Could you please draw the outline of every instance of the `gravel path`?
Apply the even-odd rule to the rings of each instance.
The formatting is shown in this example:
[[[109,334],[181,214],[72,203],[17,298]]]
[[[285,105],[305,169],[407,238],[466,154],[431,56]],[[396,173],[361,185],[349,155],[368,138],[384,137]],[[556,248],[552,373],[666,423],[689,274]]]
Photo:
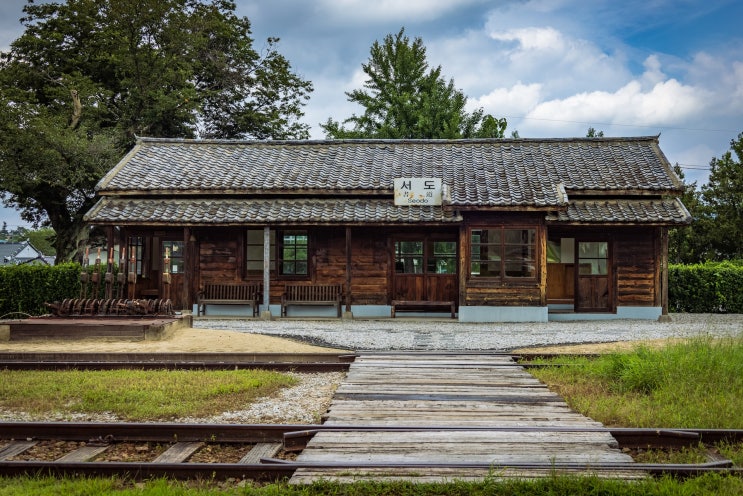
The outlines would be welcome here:
[[[222,329],[283,337],[319,345],[352,350],[474,350],[509,351],[517,348],[567,344],[646,340],[706,335],[719,337],[726,336],[739,336],[743,331],[743,314],[722,315],[702,314],[673,314],[671,323],[661,323],[653,321],[628,320],[577,322],[467,324],[444,320],[409,319],[351,320],[302,320],[286,319],[271,321],[208,318],[194,319],[193,327],[205,329]]]

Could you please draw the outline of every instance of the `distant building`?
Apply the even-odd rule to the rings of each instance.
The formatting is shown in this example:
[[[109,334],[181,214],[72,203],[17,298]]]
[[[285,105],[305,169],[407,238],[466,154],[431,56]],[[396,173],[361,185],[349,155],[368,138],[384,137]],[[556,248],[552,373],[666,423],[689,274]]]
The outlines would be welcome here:
[[[54,265],[49,262],[49,257],[45,257],[43,253],[37,249],[28,241],[18,243],[0,242],[0,265],[19,265],[23,264],[46,265]]]

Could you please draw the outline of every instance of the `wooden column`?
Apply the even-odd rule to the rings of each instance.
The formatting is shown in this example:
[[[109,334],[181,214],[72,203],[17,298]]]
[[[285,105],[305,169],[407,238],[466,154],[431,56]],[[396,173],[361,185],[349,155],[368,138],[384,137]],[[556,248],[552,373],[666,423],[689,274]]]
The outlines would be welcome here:
[[[660,227],[660,252],[661,282],[661,296],[662,318],[668,318],[668,243],[669,245],[668,231],[668,227]]]
[[[543,224],[539,226],[538,233],[538,237],[539,249],[538,253],[539,275],[540,301],[540,306],[544,307],[547,306],[547,227]]]
[[[188,227],[184,227],[183,234],[183,238],[184,254],[183,252],[184,267],[182,291],[182,295],[181,299],[183,303],[183,310],[192,311],[191,291],[192,277],[192,260],[193,252],[190,239],[191,237],[191,229]]]
[[[351,272],[352,268],[351,261],[352,251],[351,244],[352,238],[351,227],[346,227],[345,238],[346,266],[346,285],[345,296],[346,302],[345,309],[346,315],[343,317],[352,317],[351,310],[351,278],[352,280]]]
[[[459,283],[459,306],[466,306],[467,275],[469,274],[469,268],[467,261],[470,255],[470,240],[467,235],[468,233],[468,229],[466,225],[463,224],[459,226],[459,244],[457,252],[459,255],[458,265]]]
[[[264,226],[263,253],[263,302],[264,308],[260,316],[265,320],[271,320],[270,305],[270,256],[271,252],[270,247],[270,226]]]

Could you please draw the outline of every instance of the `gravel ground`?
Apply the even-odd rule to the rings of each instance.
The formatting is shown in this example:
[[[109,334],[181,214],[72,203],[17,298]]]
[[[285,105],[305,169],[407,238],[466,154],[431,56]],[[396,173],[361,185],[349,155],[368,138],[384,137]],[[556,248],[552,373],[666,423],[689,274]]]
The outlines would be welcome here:
[[[323,346],[352,350],[467,350],[509,351],[519,348],[555,345],[682,338],[702,335],[717,336],[739,336],[743,331],[743,314],[722,315],[702,314],[672,314],[672,322],[664,323],[653,321],[627,320],[580,322],[468,324],[446,320],[405,318],[372,320],[304,320],[286,319],[269,321],[238,319],[194,318],[193,327],[206,329],[223,329],[288,338]]]
[[[326,412],[329,406],[334,392],[345,376],[345,372],[333,372],[330,373],[293,374],[300,382],[295,386],[281,390],[276,396],[266,397],[250,405],[244,410],[224,412],[214,416],[196,418],[192,417],[173,419],[168,422],[185,423],[245,424],[320,424],[320,416]],[[90,414],[63,412],[48,412],[36,415],[25,412],[9,411],[0,409],[0,422],[122,422],[123,420],[109,412]]]
[[[518,348],[568,344],[647,340],[701,336],[740,336],[743,332],[743,315],[721,315],[675,314],[671,323],[640,321],[629,321],[509,324],[463,324],[442,320],[411,319],[379,320],[300,320],[286,319],[268,322],[256,320],[203,318],[194,320],[194,328],[222,329],[283,337],[319,345],[352,350],[474,350],[508,351]],[[325,373],[321,374],[295,374],[301,380],[297,386],[283,390],[276,396],[264,399],[239,411],[226,412],[207,418],[181,418],[173,421],[195,423],[318,423],[320,415],[327,410],[335,390],[343,379],[345,373]],[[109,413],[91,415],[64,413],[50,413],[36,416],[21,412],[9,412],[0,409],[0,421],[78,421],[113,422],[121,420]]]

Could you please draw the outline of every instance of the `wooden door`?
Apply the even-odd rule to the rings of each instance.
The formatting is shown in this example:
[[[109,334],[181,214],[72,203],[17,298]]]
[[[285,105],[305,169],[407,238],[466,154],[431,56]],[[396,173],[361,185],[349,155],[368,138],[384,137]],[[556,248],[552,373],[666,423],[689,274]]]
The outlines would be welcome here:
[[[611,262],[610,243],[606,241],[578,241],[577,252],[577,263],[575,295],[575,310],[582,312],[608,312],[613,310],[613,286],[611,276]]]
[[[393,300],[415,301],[457,301],[458,297],[457,256],[457,242],[455,236],[426,236],[408,237],[393,240],[395,266],[392,297]]]

